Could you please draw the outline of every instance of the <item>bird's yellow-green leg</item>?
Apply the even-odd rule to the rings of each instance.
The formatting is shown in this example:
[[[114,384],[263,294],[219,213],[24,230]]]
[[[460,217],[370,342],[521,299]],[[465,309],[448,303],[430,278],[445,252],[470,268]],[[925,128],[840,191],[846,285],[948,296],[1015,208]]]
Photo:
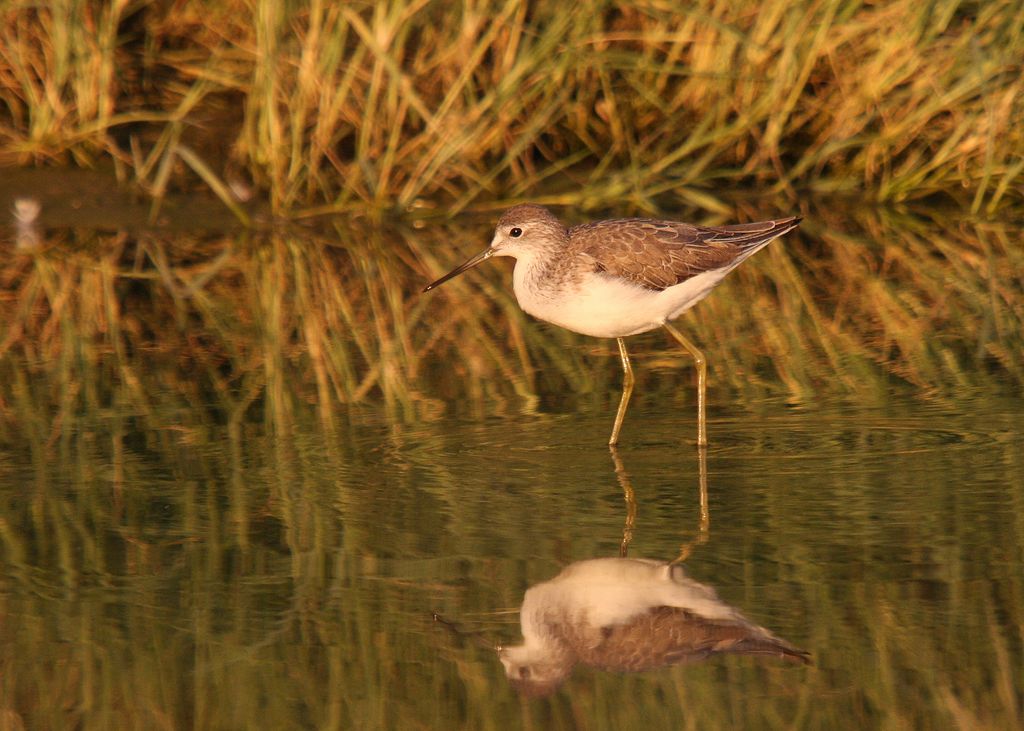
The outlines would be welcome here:
[[[609,442],[609,446],[613,446],[617,444],[621,427],[628,405],[632,392],[634,384],[634,374],[624,340],[620,337],[617,341],[624,373],[623,388],[620,402]]]
[[[663,326],[669,333],[694,359],[697,370],[698,380],[698,398],[697,402],[698,412],[698,432],[697,443],[698,447],[706,447],[708,443],[707,438],[706,413],[706,384],[707,376],[706,359],[702,352],[669,323],[665,322]]]

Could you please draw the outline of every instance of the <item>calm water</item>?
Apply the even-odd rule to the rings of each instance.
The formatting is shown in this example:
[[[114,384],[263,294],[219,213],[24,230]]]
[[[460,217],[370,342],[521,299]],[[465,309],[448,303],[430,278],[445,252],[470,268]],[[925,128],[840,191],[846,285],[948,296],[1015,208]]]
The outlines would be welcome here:
[[[688,572],[750,618],[814,656],[809,668],[762,658],[720,658],[634,676],[581,668],[550,698],[521,701],[508,684],[491,645],[519,641],[515,611],[525,590],[575,560],[618,555],[628,515],[623,486],[633,490],[636,510],[629,556],[671,559],[699,534],[699,470],[695,450],[679,438],[694,427],[691,415],[646,404],[631,415],[618,470],[603,442],[611,413],[547,414],[397,427],[382,421],[328,435],[300,415],[289,434],[211,424],[205,432],[145,429],[131,413],[99,413],[49,444],[29,443],[0,457],[3,551],[0,592],[4,713],[31,728],[270,728],[887,728],[1010,727],[1019,721],[1024,610],[1024,403],[992,397],[945,405],[907,400],[874,410],[844,404],[801,409],[770,401],[740,409],[715,406],[708,465],[709,531],[687,561]],[[432,621],[435,611],[458,627],[456,632]]]
[[[896,256],[865,243],[904,235],[867,228],[820,251],[800,239],[713,294],[698,315],[681,321],[709,351],[712,382],[704,520],[690,367],[653,336],[636,339],[638,385],[617,454],[606,448],[621,377],[613,347],[532,323],[515,310],[502,269],[457,283],[439,299],[420,298],[416,289],[456,260],[448,236],[429,245],[364,237],[337,256],[308,242],[233,243],[222,249],[123,237],[89,246],[67,233],[53,247],[6,254],[0,274],[11,324],[0,339],[0,728],[678,729],[1013,728],[1024,724],[1024,405],[1019,389],[1019,255],[1000,231],[973,242],[991,257],[940,260],[923,258],[913,280],[894,275]],[[550,696],[526,699],[510,687],[494,647],[521,642],[517,612],[525,591],[576,561],[617,555],[672,560],[687,547],[686,572],[727,604],[814,658],[808,667],[774,658],[723,656],[628,676],[581,666]],[[908,252],[928,241],[945,253],[964,250],[923,229],[906,236]],[[838,262],[819,270],[805,264],[828,256]]]

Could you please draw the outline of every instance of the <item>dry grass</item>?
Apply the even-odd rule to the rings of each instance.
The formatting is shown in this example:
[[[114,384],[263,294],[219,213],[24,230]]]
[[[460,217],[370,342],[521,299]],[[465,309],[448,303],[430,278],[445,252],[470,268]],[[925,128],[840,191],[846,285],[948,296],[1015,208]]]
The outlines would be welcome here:
[[[794,196],[805,190],[840,192],[873,201],[899,201],[943,196],[990,215],[1022,198],[1024,93],[1020,62],[1024,41],[1024,8],[1010,0],[969,5],[953,0],[924,4],[908,0],[876,5],[818,0],[750,5],[705,1],[681,10],[655,1],[620,10],[595,1],[565,13],[564,3],[511,1],[450,5],[404,0],[388,4],[240,2],[194,5],[70,0],[58,12],[29,2],[10,2],[0,16],[5,42],[0,52],[0,161],[116,160],[123,176],[159,196],[168,182],[203,181],[227,200],[221,177],[252,178],[280,212],[368,210],[403,213],[491,206],[491,201],[536,198],[594,208],[614,202],[636,210],[692,203],[711,210],[725,210],[717,190],[758,186]],[[172,166],[181,144],[203,165]],[[153,179],[160,161],[166,161],[165,177]]]

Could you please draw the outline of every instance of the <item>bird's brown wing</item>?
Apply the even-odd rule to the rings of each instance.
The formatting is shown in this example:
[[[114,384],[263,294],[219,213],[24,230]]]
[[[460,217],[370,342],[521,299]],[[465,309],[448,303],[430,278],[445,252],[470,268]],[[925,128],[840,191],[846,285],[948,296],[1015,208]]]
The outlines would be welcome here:
[[[626,623],[593,628],[586,637],[575,637],[574,649],[582,663],[603,669],[629,672],[640,671],[705,658],[714,654],[772,655],[796,662],[809,663],[810,657],[808,653],[793,646],[759,626],[743,621],[727,621],[704,618],[677,607],[659,606],[636,616]]]
[[[649,219],[620,219],[595,222],[574,227],[569,232],[571,253],[587,260],[597,272],[606,272],[652,290],[663,290],[703,272],[730,266],[775,238],[795,228],[801,220],[796,217],[717,227],[704,227],[678,222]]]

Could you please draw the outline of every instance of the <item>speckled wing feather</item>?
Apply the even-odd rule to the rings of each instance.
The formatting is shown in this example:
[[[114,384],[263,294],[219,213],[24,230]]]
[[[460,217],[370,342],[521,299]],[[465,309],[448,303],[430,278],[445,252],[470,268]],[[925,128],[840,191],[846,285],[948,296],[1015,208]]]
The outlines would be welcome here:
[[[730,266],[772,240],[796,227],[801,219],[796,216],[783,219],[717,227],[704,227],[678,222],[649,219],[618,219],[601,221],[577,226],[569,230],[571,253],[592,261],[594,270],[626,279],[646,288],[659,291],[675,285],[703,272]]]
[[[634,672],[700,659],[719,653],[778,656],[791,661],[810,663],[809,654],[776,637],[763,628],[745,622],[717,621],[700,617],[678,607],[659,606],[633,618],[630,622],[591,629],[585,636],[567,637],[579,660],[588,665],[607,670]]]

